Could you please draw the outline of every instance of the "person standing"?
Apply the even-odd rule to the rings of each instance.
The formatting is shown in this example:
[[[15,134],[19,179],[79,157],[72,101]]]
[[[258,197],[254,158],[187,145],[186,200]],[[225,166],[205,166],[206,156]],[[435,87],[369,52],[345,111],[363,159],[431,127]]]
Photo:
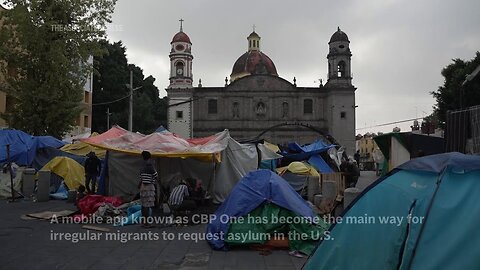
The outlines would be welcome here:
[[[140,193],[141,209],[143,220],[143,226],[149,228],[152,226],[148,221],[148,217],[150,216],[150,208],[155,206],[155,201],[156,197],[155,188],[155,181],[157,181],[158,175],[151,161],[150,162],[151,154],[147,151],[143,151],[142,156],[145,163],[144,167],[140,170],[140,180],[139,185]]]
[[[354,155],[354,159],[356,162],[358,167],[360,168],[360,150],[357,150],[355,154]]]
[[[95,189],[97,178],[100,173],[101,169],[101,163],[100,159],[96,156],[94,152],[90,152],[87,156],[88,157],[85,162],[84,169],[85,167],[85,172],[86,182],[85,184],[87,192],[95,194]],[[90,183],[92,183],[91,189],[90,187]]]

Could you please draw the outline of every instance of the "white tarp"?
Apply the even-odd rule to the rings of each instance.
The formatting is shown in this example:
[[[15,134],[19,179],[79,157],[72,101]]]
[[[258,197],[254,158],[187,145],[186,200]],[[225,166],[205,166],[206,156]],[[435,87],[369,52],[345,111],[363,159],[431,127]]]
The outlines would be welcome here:
[[[225,150],[221,152],[221,162],[216,164],[213,160],[209,162],[190,158],[155,158],[156,166],[158,172],[164,188],[169,188],[178,183],[178,179],[193,178],[202,180],[204,186],[209,192],[214,202],[219,203],[223,202],[237,182],[245,175],[249,172],[257,169],[258,165],[257,150],[254,144],[241,144],[229,137]],[[141,157],[113,151],[109,151],[108,157],[109,175],[108,187],[109,195],[118,196],[122,196],[128,200],[133,198],[138,192],[139,172],[143,165],[143,161]],[[262,156],[262,160],[268,160],[282,157],[265,147],[258,146]]]
[[[0,198],[11,198],[11,179],[9,170],[5,170],[5,174],[3,168],[1,168],[0,173]],[[13,180],[13,184],[15,192],[16,191],[20,191],[21,187],[21,181],[23,173],[24,167],[20,167],[13,163],[12,167],[16,174]],[[16,192],[15,197],[19,196]]]
[[[209,137],[188,139],[181,138],[172,133],[154,133],[147,135],[140,134],[127,131],[116,126],[108,131],[97,136],[82,140],[84,142],[103,149],[133,154],[139,154],[143,151],[150,151],[152,156],[163,157],[194,157],[211,159],[214,153],[219,153],[224,150],[230,137],[228,130],[225,130]]]
[[[396,136],[392,136],[391,139],[390,160],[389,168],[393,169],[402,164],[410,160],[410,152],[394,137]]]

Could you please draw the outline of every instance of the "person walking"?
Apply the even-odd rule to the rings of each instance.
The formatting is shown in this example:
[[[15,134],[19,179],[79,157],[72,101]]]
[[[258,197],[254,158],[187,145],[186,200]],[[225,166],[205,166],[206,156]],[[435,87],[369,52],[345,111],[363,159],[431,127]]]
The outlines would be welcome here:
[[[86,179],[85,186],[88,193],[92,193],[95,194],[95,190],[97,178],[99,176],[101,169],[101,162],[94,152],[90,152],[87,156],[88,157],[85,162],[84,166],[85,170],[85,175]],[[90,189],[90,183],[92,184]]]

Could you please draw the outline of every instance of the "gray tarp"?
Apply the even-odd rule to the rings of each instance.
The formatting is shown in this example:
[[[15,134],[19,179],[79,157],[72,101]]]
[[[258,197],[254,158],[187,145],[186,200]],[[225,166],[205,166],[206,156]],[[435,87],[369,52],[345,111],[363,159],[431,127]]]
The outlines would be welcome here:
[[[5,174],[2,167],[0,167],[0,198],[6,198],[10,197],[11,199],[11,181],[10,172],[7,170]],[[21,189],[21,184],[23,172],[25,168],[26,167],[20,167],[13,163],[12,166],[16,172],[16,174],[13,180],[13,184],[15,192],[16,191],[20,191]],[[15,194],[16,198],[18,194]]]
[[[258,164],[257,155],[257,151],[254,144],[241,144],[230,138],[226,149],[221,153],[222,161],[216,165],[212,162],[205,162],[194,159],[170,158],[156,158],[156,166],[162,185],[166,188],[171,187],[171,181],[174,179],[172,183],[177,183],[179,178],[174,175],[182,174],[180,178],[184,179],[189,177],[202,180],[204,187],[207,188],[212,197],[214,202],[219,203],[223,202],[237,182],[245,175],[249,172],[257,169]],[[117,196],[121,196],[128,200],[133,198],[138,192],[139,172],[143,165],[143,162],[140,156],[134,156],[117,152],[109,151],[108,163],[109,169],[109,182],[108,187],[109,195]],[[268,150],[260,149],[264,161],[279,156],[274,153],[269,153]]]
[[[108,194],[112,196],[119,196],[123,199],[129,201],[134,198],[137,193],[139,192],[138,187],[140,170],[144,167],[144,163],[141,156],[136,156],[125,154],[120,152],[108,151]]]

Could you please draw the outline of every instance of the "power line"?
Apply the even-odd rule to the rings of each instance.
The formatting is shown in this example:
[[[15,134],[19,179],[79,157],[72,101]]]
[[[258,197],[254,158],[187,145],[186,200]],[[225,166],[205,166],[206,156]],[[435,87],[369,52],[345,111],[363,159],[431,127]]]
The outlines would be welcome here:
[[[76,105],[82,105],[81,102],[72,102],[57,100],[50,98],[39,96],[37,94],[36,98],[40,100],[54,102],[58,104],[62,104],[75,106]],[[97,103],[89,104],[87,103],[83,105],[93,106],[104,105],[105,105],[114,103],[130,97],[130,96],[134,94],[132,93],[112,101]],[[133,91],[136,91],[140,89],[138,89],[133,89]]]
[[[195,97],[197,98],[192,98],[185,101],[180,102],[168,105],[166,106],[168,107],[172,107],[188,103],[190,103],[197,100],[204,98],[205,97]]]
[[[396,121],[388,123],[380,124],[367,127],[359,128],[355,129],[357,130],[361,130],[371,128],[385,126],[395,124],[401,123],[408,122],[421,119],[425,118],[423,117],[416,117],[418,118],[414,118],[405,120]]]
[[[112,101],[106,102],[92,104],[94,103],[92,103],[91,106],[105,105],[114,103],[124,99],[128,98],[132,95],[134,94],[132,93],[133,94],[128,94],[128,95]]]
[[[138,87],[134,89],[132,89],[132,92],[128,94],[128,95],[112,101],[99,103],[91,104],[91,106],[105,105],[114,103],[124,99],[128,98],[133,95],[133,92],[138,90],[142,88],[141,86],[139,87]]]

